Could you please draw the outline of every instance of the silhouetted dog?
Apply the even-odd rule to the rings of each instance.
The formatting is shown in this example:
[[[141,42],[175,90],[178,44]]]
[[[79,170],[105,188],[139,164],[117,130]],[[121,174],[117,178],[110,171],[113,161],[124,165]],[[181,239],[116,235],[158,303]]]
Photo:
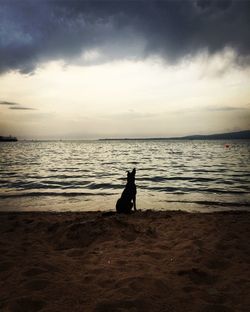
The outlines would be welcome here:
[[[119,213],[131,213],[133,207],[134,205],[134,211],[136,211],[136,190],[135,179],[136,169],[134,168],[132,172],[127,171],[127,183],[123,192],[122,193],[121,197],[118,200],[116,204],[116,211]]]

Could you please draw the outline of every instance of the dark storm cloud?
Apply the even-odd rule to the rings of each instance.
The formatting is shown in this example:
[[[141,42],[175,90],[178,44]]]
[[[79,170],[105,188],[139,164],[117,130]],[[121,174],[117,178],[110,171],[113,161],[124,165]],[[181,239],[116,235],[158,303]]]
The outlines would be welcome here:
[[[12,69],[27,73],[31,72],[38,64],[48,60],[63,59],[67,63],[74,62],[83,52],[95,49],[101,51],[102,57],[101,62],[114,59],[135,58],[143,58],[153,55],[158,55],[171,62],[175,62],[186,56],[191,56],[203,51],[214,53],[222,50],[226,47],[234,48],[240,61],[246,61],[250,59],[250,38],[249,34],[250,22],[250,2],[221,0],[217,1],[201,0],[179,1],[60,1],[37,0],[11,1],[1,0],[0,7],[0,73]]]

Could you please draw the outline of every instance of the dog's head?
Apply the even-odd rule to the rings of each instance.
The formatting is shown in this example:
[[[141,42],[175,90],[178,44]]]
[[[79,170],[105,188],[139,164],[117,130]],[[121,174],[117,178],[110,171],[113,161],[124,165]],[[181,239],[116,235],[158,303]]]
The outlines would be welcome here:
[[[132,172],[127,171],[127,183],[134,183],[135,182],[135,178],[136,170],[135,167],[132,171]]]

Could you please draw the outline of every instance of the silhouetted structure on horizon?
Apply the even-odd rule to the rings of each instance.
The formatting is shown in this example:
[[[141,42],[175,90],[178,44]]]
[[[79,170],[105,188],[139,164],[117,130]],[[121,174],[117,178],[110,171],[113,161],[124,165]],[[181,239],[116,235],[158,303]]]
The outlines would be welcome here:
[[[15,137],[12,137],[11,135],[7,137],[5,136],[0,136],[0,142],[14,142],[19,140]]]

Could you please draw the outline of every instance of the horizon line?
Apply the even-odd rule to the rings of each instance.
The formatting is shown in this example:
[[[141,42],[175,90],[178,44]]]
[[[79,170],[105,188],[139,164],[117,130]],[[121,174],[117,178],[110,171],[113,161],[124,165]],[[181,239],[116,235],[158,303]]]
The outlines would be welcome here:
[[[173,136],[169,137],[165,136],[157,137],[150,136],[144,137],[117,137],[87,138],[36,138],[27,138],[17,139],[20,141],[99,141],[120,140],[170,140],[196,138],[203,137],[207,137],[225,135],[230,135],[244,133],[248,133],[249,131],[249,137],[250,135],[250,129],[245,130],[235,131],[217,133],[209,134],[194,134],[179,136]]]

